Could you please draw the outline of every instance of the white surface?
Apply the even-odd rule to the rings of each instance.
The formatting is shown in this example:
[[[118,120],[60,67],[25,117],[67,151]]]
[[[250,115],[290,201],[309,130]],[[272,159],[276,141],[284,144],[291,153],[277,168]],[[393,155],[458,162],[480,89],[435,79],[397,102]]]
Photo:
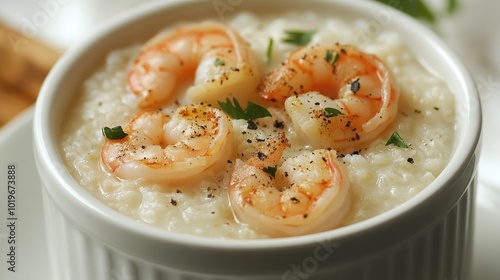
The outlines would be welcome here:
[[[17,27],[22,35],[29,39],[34,38],[41,40],[57,48],[64,49],[81,40],[102,24],[125,11],[143,3],[153,1],[151,0],[0,0],[0,20]]]
[[[48,250],[45,240],[45,229],[41,197],[41,184],[37,175],[33,157],[31,140],[32,136],[32,111],[31,108],[0,132],[0,182],[5,183],[6,179],[7,164],[15,163],[17,167],[18,182],[17,195],[17,228],[16,237],[18,242],[17,246],[17,273],[12,273],[6,269],[8,264],[4,261],[8,252],[6,241],[8,235],[6,225],[6,191],[3,185],[0,193],[0,257],[0,280],[55,280],[50,275],[47,256]],[[500,267],[497,263],[500,258],[500,238],[498,234],[500,230],[500,190],[481,183],[478,190],[476,213],[476,227],[475,231],[472,274],[470,279],[477,280],[495,280],[500,279]]]
[[[32,109],[29,109],[7,126],[2,129],[0,133],[0,231],[0,280],[28,280],[41,279],[54,280],[49,277],[49,263],[44,220],[41,193],[41,184],[36,169],[32,147]],[[15,217],[17,218],[15,235],[16,243],[16,273],[8,271],[7,255],[10,251],[10,245],[7,238],[11,235],[7,226],[7,168],[8,164],[15,164],[17,181],[16,188],[16,204]]]

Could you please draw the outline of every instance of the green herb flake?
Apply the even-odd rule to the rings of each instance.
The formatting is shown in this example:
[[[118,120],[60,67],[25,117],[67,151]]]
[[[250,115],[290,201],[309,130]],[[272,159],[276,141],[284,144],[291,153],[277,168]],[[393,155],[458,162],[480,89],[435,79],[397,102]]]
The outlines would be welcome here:
[[[103,127],[102,132],[105,137],[111,140],[119,140],[124,138],[129,135],[128,134],[124,132],[121,126],[117,126],[112,128],[107,127]]]
[[[431,23],[433,23],[437,20],[434,14],[425,3],[426,1],[419,0],[409,1],[405,1],[383,0],[375,0],[378,2],[383,3],[397,9],[402,11],[413,17],[420,19],[426,20]],[[448,10],[453,10],[455,5],[454,0],[449,0],[449,4]],[[452,8],[449,7],[452,6]]]
[[[283,42],[288,43],[299,46],[304,46],[308,44],[312,39],[313,36],[316,32],[316,30],[305,31],[291,30],[285,30],[286,36],[286,37],[282,39]]]
[[[268,44],[266,52],[266,63],[270,63],[272,58],[272,47],[273,49],[274,40],[271,38],[269,38]]]
[[[324,109],[325,113],[325,116],[329,118],[332,117],[338,116],[339,115],[343,113],[338,110],[338,109],[328,107]]]
[[[247,103],[247,107],[244,111],[235,97],[232,103],[228,97],[225,103],[220,101],[218,103],[221,109],[227,114],[234,119],[254,120],[259,118],[268,117],[272,116],[270,112],[265,108],[257,104],[250,102]]]
[[[247,104],[247,108],[245,111],[245,113],[247,117],[247,119],[252,120],[258,119],[259,118],[268,117],[272,116],[270,112],[265,108],[261,106],[251,102],[248,102]]]
[[[333,51],[329,50],[326,50],[325,57],[324,55],[324,60],[328,62],[329,64],[330,62],[333,57]]]
[[[339,54],[335,52],[334,55],[334,56],[331,62],[329,62],[333,65],[337,62],[339,58]]]
[[[267,166],[269,167],[264,167],[262,170],[270,175],[274,178],[277,170],[277,166]]]
[[[214,62],[214,65],[217,66],[225,66],[225,61],[219,58],[216,58]]]
[[[447,11],[449,14],[453,14],[457,9],[458,8],[458,4],[457,0],[449,0],[448,3],[447,7]]]
[[[331,50],[327,50],[324,57],[324,60],[332,65],[334,65],[337,61],[339,57],[338,53]]]
[[[247,119],[246,116],[245,112],[240,105],[236,99],[234,97],[233,99],[234,105],[227,97],[226,102],[226,103],[219,101],[218,102],[219,105],[224,112],[234,119]]]
[[[385,145],[387,146],[390,145],[394,145],[403,148],[409,148],[409,147],[404,141],[397,131],[395,131],[388,140]]]

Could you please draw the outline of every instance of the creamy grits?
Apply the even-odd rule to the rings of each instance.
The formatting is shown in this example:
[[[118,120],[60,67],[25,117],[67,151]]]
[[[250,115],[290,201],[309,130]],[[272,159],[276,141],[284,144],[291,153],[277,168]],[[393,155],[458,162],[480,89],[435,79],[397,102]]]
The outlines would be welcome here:
[[[365,220],[396,207],[415,196],[434,180],[446,166],[452,153],[455,136],[455,107],[454,98],[445,81],[433,75],[431,69],[425,69],[408,49],[398,35],[390,32],[382,32],[370,40],[361,42],[356,39],[356,22],[349,23],[308,12],[295,12],[282,15],[278,18],[264,17],[249,13],[241,13],[228,21],[248,43],[263,70],[263,74],[279,66],[297,46],[280,41],[285,30],[315,30],[310,44],[320,43],[352,45],[364,52],[375,55],[386,64],[392,73],[400,92],[397,115],[387,128],[374,140],[346,152],[337,151],[337,159],[345,168],[349,182],[351,204],[348,212],[338,226],[345,226]],[[76,100],[63,130],[61,146],[68,168],[79,184],[99,200],[113,209],[135,220],[171,231],[208,237],[232,239],[249,239],[273,237],[236,220],[231,209],[227,188],[229,178],[235,159],[224,161],[218,169],[196,181],[172,186],[143,179],[126,180],[117,178],[102,165],[101,156],[104,140],[102,127],[125,126],[139,111],[136,98],[127,84],[128,71],[143,46],[135,45],[110,53],[103,67],[85,81],[81,96]],[[283,157],[290,157],[310,148],[310,144],[291,122],[286,112],[268,102],[260,102],[271,112],[272,116],[255,120],[258,130],[249,129],[247,120],[231,119],[234,150],[237,157],[243,160],[248,159],[257,139],[265,138],[279,130],[285,133],[290,145]],[[385,144],[396,130],[409,148]],[[178,105],[173,101],[160,109],[170,115]],[[273,47],[269,57],[268,52],[269,38],[273,38]]]

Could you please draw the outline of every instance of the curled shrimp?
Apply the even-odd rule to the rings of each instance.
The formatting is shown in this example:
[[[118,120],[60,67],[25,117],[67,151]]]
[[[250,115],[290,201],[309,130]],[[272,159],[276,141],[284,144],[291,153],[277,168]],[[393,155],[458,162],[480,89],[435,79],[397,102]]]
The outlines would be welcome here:
[[[251,49],[235,30],[223,24],[212,22],[202,22],[204,23],[191,24],[180,27],[169,33],[160,33],[147,42],[143,49],[135,60],[128,74],[128,82],[132,92],[139,97],[139,106],[146,108],[158,107],[162,105],[173,96],[176,89],[194,76],[194,82],[185,93],[188,103],[204,102],[216,105],[216,100],[224,100],[228,97],[234,96],[239,100],[247,99],[254,93],[259,81],[259,67]]]
[[[207,174],[207,170],[215,168],[225,162],[232,154],[232,137],[230,137],[232,126],[230,119],[218,109],[200,104],[194,104],[179,107],[172,116],[168,116],[159,111],[149,111],[138,113],[123,130],[129,135],[120,140],[114,140],[106,139],[101,154],[102,162],[109,170],[113,174],[122,179],[134,179],[143,178],[150,181],[166,183],[178,182],[190,179],[198,179]]]
[[[295,236],[323,231],[335,228],[342,220],[350,209],[350,189],[346,171],[337,159],[335,150],[320,149],[312,151],[307,151],[301,154],[287,158],[277,170],[274,177],[259,167],[240,160],[236,161],[230,180],[228,191],[232,210],[237,220],[272,236]]]
[[[315,44],[299,49],[291,54],[284,63],[266,76],[259,86],[259,93],[264,99],[282,102],[294,125],[306,137],[311,141],[313,146],[317,148],[331,148],[339,150],[346,150],[374,139],[388,127],[397,114],[399,93],[394,80],[389,70],[383,62],[374,55],[366,54],[351,46],[341,45],[323,45]]]
[[[262,168],[270,166],[274,166],[278,164],[282,157],[284,152],[290,145],[284,130],[284,123],[282,128],[277,128],[272,125],[268,125],[273,121],[265,120],[255,121],[253,124],[257,127],[249,127],[247,120],[232,120],[234,135],[238,135],[237,140],[235,143],[235,151],[238,156],[238,158],[252,165]]]

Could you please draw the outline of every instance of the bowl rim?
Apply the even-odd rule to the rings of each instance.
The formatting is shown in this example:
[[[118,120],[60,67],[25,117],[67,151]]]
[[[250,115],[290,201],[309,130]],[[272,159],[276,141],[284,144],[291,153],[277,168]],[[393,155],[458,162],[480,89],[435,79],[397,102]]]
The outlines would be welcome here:
[[[166,10],[178,5],[184,6],[197,5],[205,1],[201,0],[191,1],[180,1],[160,2],[155,1],[139,7],[133,11],[126,13],[102,26],[82,43],[66,51],[50,72],[43,85],[36,105],[34,117],[34,140],[35,152],[40,160],[40,164],[46,164],[47,176],[52,177],[66,193],[66,197],[91,212],[94,217],[101,219],[122,230],[154,240],[207,248],[215,248],[231,250],[288,247],[314,243],[321,239],[332,239],[355,235],[368,229],[380,226],[406,213],[419,205],[438,191],[443,186],[449,183],[453,178],[475,154],[480,139],[481,121],[481,111],[479,107],[475,114],[471,109],[467,114],[467,123],[463,125],[471,129],[465,138],[458,139],[457,146],[449,163],[438,177],[428,186],[409,200],[394,208],[366,220],[329,231],[300,236],[265,239],[219,239],[166,231],[143,223],[138,227],[137,222],[130,218],[113,210],[100,202],[82,188],[67,174],[61,174],[60,169],[64,163],[55,144],[54,128],[50,126],[49,111],[60,79],[76,59],[105,36],[114,32],[127,22],[138,20],[158,9]],[[379,3],[368,1],[331,0],[315,1],[352,8],[375,9],[392,9],[395,20],[405,26],[412,27],[419,36],[427,38],[434,47],[442,52],[443,56],[456,73],[460,73],[462,84],[459,86],[469,93],[466,104],[481,104],[472,79],[464,66],[446,44],[434,33],[415,20],[397,10]]]

